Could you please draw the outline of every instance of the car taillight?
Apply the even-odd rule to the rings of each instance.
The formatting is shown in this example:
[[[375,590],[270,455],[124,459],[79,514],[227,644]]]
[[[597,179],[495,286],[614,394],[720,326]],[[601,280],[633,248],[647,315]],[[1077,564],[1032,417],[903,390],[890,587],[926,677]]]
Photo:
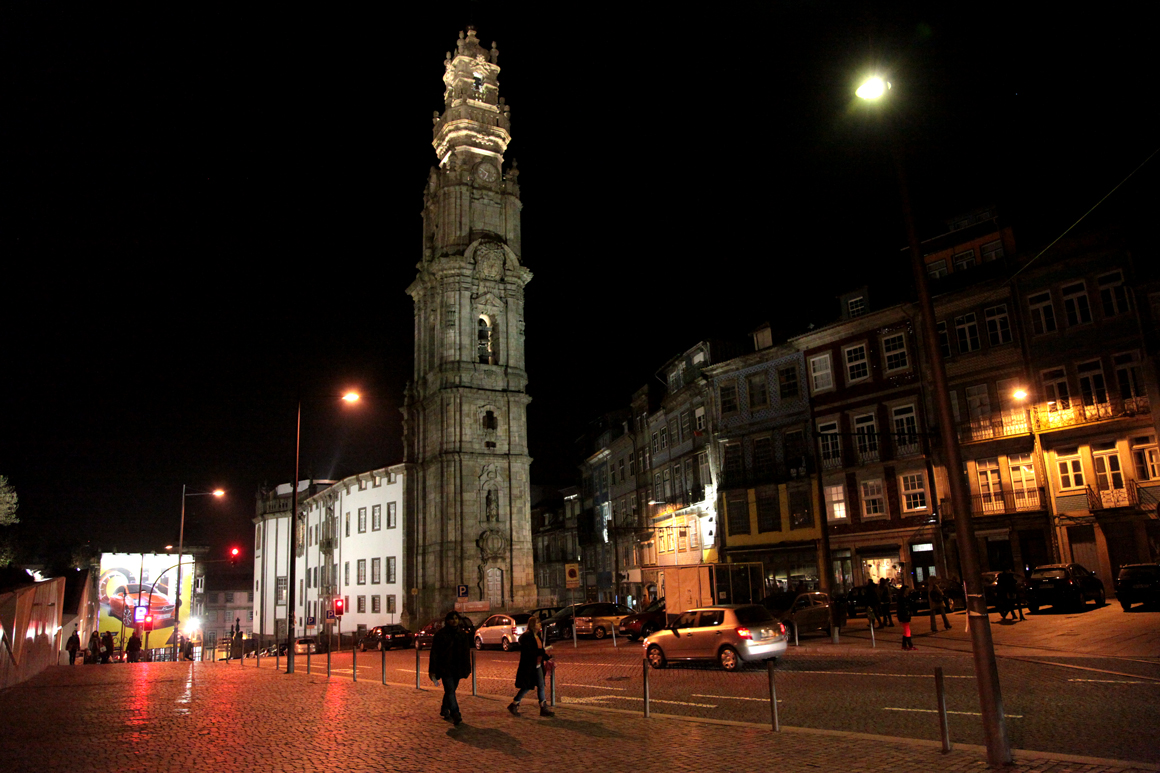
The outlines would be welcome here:
[[[782,635],[786,635],[787,631],[786,627],[783,623],[779,623],[780,634]]]
[[[744,627],[740,627],[735,629],[737,636],[742,639],[752,639],[751,633],[749,629]]]

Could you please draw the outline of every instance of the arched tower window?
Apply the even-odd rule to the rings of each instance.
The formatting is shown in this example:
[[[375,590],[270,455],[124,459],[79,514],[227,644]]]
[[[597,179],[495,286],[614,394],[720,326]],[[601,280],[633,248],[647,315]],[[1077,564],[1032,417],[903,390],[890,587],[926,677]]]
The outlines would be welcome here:
[[[491,410],[487,410],[483,416],[482,427],[485,430],[495,430],[498,428],[498,424],[496,414]]]
[[[479,363],[486,364],[498,364],[498,339],[496,326],[488,315],[480,315],[477,324],[477,358]]]

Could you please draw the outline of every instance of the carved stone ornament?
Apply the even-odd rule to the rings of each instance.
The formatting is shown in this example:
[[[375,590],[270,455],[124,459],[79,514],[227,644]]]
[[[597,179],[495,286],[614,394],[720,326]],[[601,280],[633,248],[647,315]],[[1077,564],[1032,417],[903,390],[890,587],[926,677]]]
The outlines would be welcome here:
[[[481,533],[476,544],[480,551],[481,562],[499,561],[505,556],[507,545],[507,539],[500,530],[488,529]]]
[[[501,246],[493,244],[481,244],[475,252],[477,274],[480,278],[490,280],[497,280],[502,279],[505,260],[505,254]]]

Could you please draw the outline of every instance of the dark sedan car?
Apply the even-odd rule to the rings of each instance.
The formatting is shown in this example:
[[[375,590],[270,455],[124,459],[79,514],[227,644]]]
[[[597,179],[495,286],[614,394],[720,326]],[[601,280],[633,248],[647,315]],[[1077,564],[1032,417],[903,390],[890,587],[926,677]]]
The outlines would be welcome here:
[[[806,592],[795,594],[791,592],[777,592],[763,599],[761,603],[778,621],[784,623],[791,636],[796,628],[799,637],[802,633],[821,631],[829,634],[831,629],[831,616],[829,595],[821,592]]]
[[[620,620],[618,631],[621,636],[625,636],[631,641],[646,638],[654,632],[665,628],[668,624],[665,601],[663,597],[653,602],[641,612],[631,615]]]
[[[365,653],[368,649],[381,650],[387,650],[397,647],[408,648],[414,645],[414,634],[400,624],[393,624],[384,626],[377,626],[371,629],[359,644],[359,649]]]
[[[614,605],[598,602],[591,602],[565,607],[542,623],[542,629],[545,643],[558,639],[569,639],[573,637],[573,615],[582,617],[601,613],[597,610]]]
[[[430,622],[414,634],[414,639],[416,647],[420,649],[431,646],[435,633],[439,631],[444,625],[444,620],[440,618]]]
[[[1147,606],[1160,604],[1160,564],[1135,564],[1122,566],[1115,581],[1115,589],[1116,595],[1124,611],[1128,611],[1133,603],[1141,603]]]
[[[1105,590],[1102,582],[1096,575],[1078,563],[1045,565],[1036,567],[1029,578],[1027,595],[1028,607],[1032,613],[1037,613],[1041,607],[1050,605],[1058,609],[1065,608],[1080,609],[1088,599],[1094,600],[1097,606],[1102,606],[1105,602]]]

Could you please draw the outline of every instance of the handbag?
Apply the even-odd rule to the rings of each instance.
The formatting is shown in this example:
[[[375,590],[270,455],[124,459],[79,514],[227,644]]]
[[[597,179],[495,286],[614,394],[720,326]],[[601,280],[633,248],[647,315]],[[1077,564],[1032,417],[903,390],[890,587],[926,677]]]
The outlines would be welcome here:
[[[553,660],[546,658],[542,660],[541,665],[545,677],[549,676],[553,674],[555,669],[555,664]]]

